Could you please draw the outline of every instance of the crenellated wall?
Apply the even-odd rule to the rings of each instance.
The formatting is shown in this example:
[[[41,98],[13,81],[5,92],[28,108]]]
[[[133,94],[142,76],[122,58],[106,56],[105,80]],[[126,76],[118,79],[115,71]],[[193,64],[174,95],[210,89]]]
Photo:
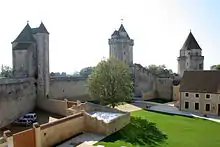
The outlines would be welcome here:
[[[5,79],[0,79],[0,128],[5,126],[12,122],[20,116],[26,113],[30,112],[35,108],[36,100],[36,92],[35,83],[34,79],[30,78],[16,79],[11,79],[3,78]]]
[[[50,98],[59,99],[77,100],[83,101],[90,100],[90,99],[87,87],[86,86],[86,78],[82,77],[51,77],[50,82]]]

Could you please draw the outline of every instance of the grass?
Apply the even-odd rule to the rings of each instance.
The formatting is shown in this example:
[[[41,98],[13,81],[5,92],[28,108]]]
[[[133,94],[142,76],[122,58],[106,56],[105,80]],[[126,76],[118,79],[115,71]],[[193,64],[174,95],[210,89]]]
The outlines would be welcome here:
[[[220,123],[213,122],[208,120],[205,120],[197,118],[191,118],[180,116],[163,114],[142,110],[136,111],[131,113],[132,116],[131,123],[121,130],[115,133],[96,144],[103,145],[107,147],[118,147],[122,146],[133,147],[146,147],[150,146],[159,147],[215,147],[220,147],[220,136],[219,138],[220,130]]]

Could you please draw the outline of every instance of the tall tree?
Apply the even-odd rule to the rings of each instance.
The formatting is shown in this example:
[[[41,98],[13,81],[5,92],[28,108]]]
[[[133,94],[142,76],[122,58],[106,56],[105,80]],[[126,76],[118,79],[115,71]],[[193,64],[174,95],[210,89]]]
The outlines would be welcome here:
[[[111,59],[101,61],[97,66],[88,79],[88,87],[90,94],[93,98],[99,98],[102,104],[108,104],[114,108],[116,106],[120,104],[120,102],[128,101],[131,99],[132,95],[133,85],[132,80],[128,66],[123,62],[115,59],[113,58],[109,58]]]
[[[3,77],[11,78],[13,74],[13,72],[12,68],[6,65],[2,65],[1,67],[1,71],[0,76]]]

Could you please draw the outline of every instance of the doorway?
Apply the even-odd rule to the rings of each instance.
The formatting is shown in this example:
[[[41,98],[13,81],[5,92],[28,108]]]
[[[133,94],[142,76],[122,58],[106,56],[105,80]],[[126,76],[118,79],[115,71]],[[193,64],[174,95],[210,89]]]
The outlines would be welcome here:
[[[218,116],[220,116],[220,104],[218,104]]]

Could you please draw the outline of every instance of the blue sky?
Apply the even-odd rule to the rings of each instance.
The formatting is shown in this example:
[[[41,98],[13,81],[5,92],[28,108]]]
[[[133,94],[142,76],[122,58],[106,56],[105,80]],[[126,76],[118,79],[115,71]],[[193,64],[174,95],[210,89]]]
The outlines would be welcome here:
[[[57,72],[65,71],[69,73],[87,66],[94,66],[104,57],[108,57],[109,51],[108,40],[115,29],[118,29],[123,17],[123,23],[129,35],[134,41],[134,62],[142,64],[144,66],[151,64],[159,65],[164,64],[175,72],[177,72],[177,59],[179,51],[183,44],[191,29],[200,46],[203,50],[203,54],[205,57],[204,65],[207,70],[211,65],[220,63],[220,40],[220,20],[219,13],[220,1],[216,0],[79,0],[65,0],[61,1],[49,0],[40,0],[36,1],[30,0],[9,0],[5,1],[0,1],[0,17],[1,21],[0,26],[0,64],[12,65],[12,54],[11,43],[25,26],[28,19],[31,27],[37,27],[42,20],[50,33],[50,71]]]

